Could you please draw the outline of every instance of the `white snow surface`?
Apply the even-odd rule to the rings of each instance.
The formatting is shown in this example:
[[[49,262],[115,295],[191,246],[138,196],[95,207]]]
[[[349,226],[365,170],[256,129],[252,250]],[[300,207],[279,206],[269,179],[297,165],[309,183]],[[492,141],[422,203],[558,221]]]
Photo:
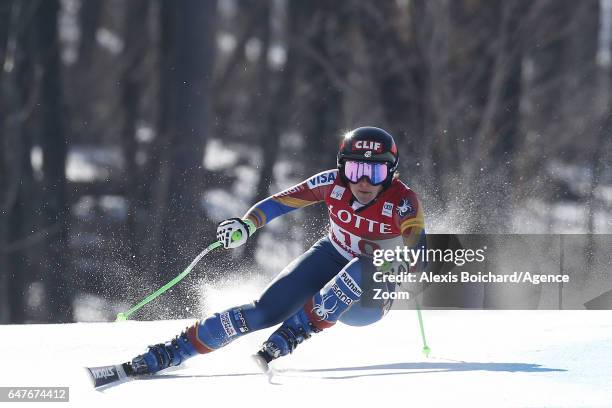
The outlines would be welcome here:
[[[378,323],[364,327],[351,327],[339,324],[313,336],[291,355],[274,362],[275,374],[270,383],[248,358],[271,333],[272,329],[260,331],[241,338],[221,350],[191,359],[181,368],[144,379],[128,382],[100,391],[94,390],[83,367],[108,365],[126,361],[143,351],[146,345],[170,339],[192,321],[170,321],[18,325],[0,326],[3,353],[0,386],[70,386],[70,406],[163,407],[186,403],[192,406],[214,407],[274,406],[293,407],[376,407],[381,406],[430,407],[612,407],[612,311],[492,311],[436,310],[423,312],[426,331],[432,354],[426,359],[421,353],[421,340],[415,311],[393,311]]]

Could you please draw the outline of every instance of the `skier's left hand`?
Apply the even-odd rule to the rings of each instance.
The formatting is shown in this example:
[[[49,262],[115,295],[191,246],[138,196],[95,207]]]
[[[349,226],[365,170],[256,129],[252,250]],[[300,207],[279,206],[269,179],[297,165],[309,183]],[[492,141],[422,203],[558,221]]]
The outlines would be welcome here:
[[[217,240],[223,244],[224,248],[235,248],[243,245],[256,229],[255,225],[249,219],[232,218],[222,221],[217,228]]]
[[[410,271],[410,267],[408,263],[404,261],[400,260],[395,260],[391,262],[386,262],[377,269],[385,275],[398,275],[403,274]],[[401,282],[398,282],[398,286],[401,286]]]

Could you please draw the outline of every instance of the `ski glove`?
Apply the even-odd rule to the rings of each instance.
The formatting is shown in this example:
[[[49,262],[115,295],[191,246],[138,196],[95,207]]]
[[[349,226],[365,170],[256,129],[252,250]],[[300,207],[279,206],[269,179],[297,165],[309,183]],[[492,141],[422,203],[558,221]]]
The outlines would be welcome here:
[[[224,248],[235,248],[241,246],[247,241],[248,237],[255,232],[256,228],[252,221],[247,219],[233,218],[222,221],[217,228],[217,238],[219,242],[221,242]]]
[[[379,267],[376,269],[386,275],[398,275],[406,273],[412,271],[408,263],[402,260],[397,260],[390,262],[386,261]],[[398,282],[398,286],[401,286],[402,282]]]

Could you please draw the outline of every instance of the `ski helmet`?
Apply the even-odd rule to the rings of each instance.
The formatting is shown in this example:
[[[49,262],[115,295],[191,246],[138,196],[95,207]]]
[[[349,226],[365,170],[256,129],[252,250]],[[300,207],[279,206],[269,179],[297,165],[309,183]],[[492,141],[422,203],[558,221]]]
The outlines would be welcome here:
[[[356,182],[363,177],[368,177],[373,185],[378,185],[382,184],[385,188],[389,186],[392,180],[398,164],[398,152],[397,147],[393,138],[389,133],[382,129],[375,127],[360,127],[346,133],[341,141],[339,150],[337,156],[337,164],[340,175],[345,182]],[[358,175],[353,180],[349,180],[345,173],[345,165],[347,161],[354,162],[364,162],[383,163],[387,164],[380,174],[385,178],[381,181],[376,179],[376,170],[359,171]]]

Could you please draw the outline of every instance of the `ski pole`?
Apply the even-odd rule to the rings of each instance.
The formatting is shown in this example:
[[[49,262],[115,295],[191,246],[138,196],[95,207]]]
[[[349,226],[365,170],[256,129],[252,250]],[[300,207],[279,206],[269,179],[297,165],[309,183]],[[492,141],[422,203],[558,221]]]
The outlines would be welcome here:
[[[132,307],[127,311],[118,313],[115,322],[127,320],[130,316],[150,302],[162,294],[182,280],[204,256],[221,245],[221,241],[216,241],[210,245],[196,256],[196,257],[186,269],[166,284],[145,298],[140,302]],[[232,236],[233,242],[241,238],[241,231],[235,231]]]
[[[419,306],[418,300],[415,299],[416,308],[422,339],[423,343],[423,347],[422,352],[426,358],[429,357],[431,350],[427,344],[425,334],[424,327],[421,310]]]

